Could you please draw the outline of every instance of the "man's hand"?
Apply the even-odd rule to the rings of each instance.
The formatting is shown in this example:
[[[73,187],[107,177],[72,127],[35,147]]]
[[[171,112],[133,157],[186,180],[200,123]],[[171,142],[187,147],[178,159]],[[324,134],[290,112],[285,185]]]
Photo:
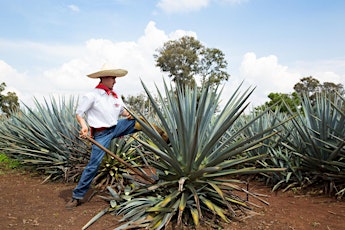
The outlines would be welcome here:
[[[135,118],[126,110],[124,110],[121,115],[125,117],[130,120],[133,120]]]
[[[79,133],[81,138],[86,138],[88,134],[88,128],[86,127],[82,127]]]
[[[130,114],[127,115],[129,116],[126,116],[127,119],[132,120],[135,118]]]

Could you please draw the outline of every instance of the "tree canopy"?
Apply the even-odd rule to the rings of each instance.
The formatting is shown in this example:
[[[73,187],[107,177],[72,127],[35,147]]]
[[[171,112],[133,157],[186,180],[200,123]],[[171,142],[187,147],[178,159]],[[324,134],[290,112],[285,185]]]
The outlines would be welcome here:
[[[264,110],[265,108],[273,106],[273,107],[278,108],[280,112],[288,112],[289,110],[290,109],[295,112],[297,108],[296,109],[296,105],[299,105],[301,102],[299,97],[297,93],[295,92],[294,92],[290,94],[282,93],[271,93],[267,96],[270,100],[263,105],[256,108],[256,110]]]
[[[7,92],[7,94],[3,94],[3,91],[4,93],[6,87],[6,83],[2,82],[0,85],[0,110],[1,108],[0,115],[1,113],[6,115],[9,116],[11,112],[12,112],[19,108],[19,105],[18,98],[15,92]]]
[[[325,82],[322,84],[316,79],[311,76],[308,77],[305,77],[301,79],[298,83],[294,85],[294,89],[299,95],[303,95],[304,94],[308,96],[312,103],[314,103],[316,98],[316,94],[321,93],[325,93],[332,96],[333,95],[337,93],[343,96],[345,92],[342,84],[337,84],[330,82]]]
[[[168,74],[176,84],[180,84],[192,86],[196,86],[196,81],[195,77],[199,77],[202,84],[208,83],[212,86],[218,85],[222,82],[228,80],[230,75],[226,71],[227,65],[227,61],[225,60],[225,56],[221,50],[214,48],[208,48],[201,44],[201,42],[190,36],[185,36],[177,40],[171,40],[165,43],[161,48],[157,49],[157,53],[153,55],[156,61],[156,66],[160,68],[163,72],[167,72]]]
[[[301,99],[304,94],[310,99],[311,103],[314,103],[316,99],[316,95],[319,93],[324,93],[328,94],[332,99],[335,94],[345,95],[345,91],[342,84],[337,84],[330,82],[325,82],[322,84],[316,79],[311,76],[307,77],[301,78],[299,82],[295,84],[293,88],[294,92],[286,94],[284,93],[271,93],[267,96],[270,100],[263,105],[256,108],[257,110],[261,110],[267,107],[272,106],[279,109],[282,112],[287,112],[288,108],[292,110],[292,111],[296,111],[297,107],[301,104]]]
[[[140,94],[135,96],[131,95],[127,96],[127,98],[123,96],[122,97],[123,100],[130,109],[135,112],[146,116],[151,115],[151,114],[153,111],[150,101],[147,96],[143,93]]]

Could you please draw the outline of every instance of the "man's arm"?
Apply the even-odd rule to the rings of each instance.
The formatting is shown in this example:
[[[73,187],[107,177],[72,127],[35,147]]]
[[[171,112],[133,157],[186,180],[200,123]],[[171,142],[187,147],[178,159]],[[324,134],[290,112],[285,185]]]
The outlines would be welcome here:
[[[88,133],[88,127],[84,118],[81,116],[77,114],[76,116],[77,120],[81,126],[80,132],[78,133],[80,133],[80,137],[85,138],[87,137]]]

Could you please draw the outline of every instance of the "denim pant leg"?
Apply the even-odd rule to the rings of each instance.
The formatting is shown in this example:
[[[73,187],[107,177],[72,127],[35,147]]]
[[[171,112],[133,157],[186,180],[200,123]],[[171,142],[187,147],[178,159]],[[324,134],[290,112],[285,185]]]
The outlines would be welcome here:
[[[77,186],[73,191],[73,198],[78,199],[82,199],[90,187],[93,180],[97,173],[99,167],[102,161],[105,152],[95,145],[93,143],[92,150],[90,160],[88,164],[84,170]],[[115,127],[109,130],[106,130],[95,134],[94,139],[99,143],[106,148],[109,148],[110,143],[112,139],[118,137],[137,132],[134,128],[135,124],[135,120],[120,119]]]
[[[137,131],[139,131],[134,128],[136,120],[134,119],[130,120],[126,119],[120,119],[117,124],[112,130],[112,138],[114,138],[130,134],[137,132]]]
[[[105,152],[95,145],[92,145],[92,150],[89,162],[87,166],[85,167],[81,177],[77,186],[73,191],[73,193],[72,197],[76,199],[82,199],[85,195],[87,191],[88,191],[93,180],[97,173],[99,167],[102,161]],[[109,130],[105,130],[105,131],[97,133],[94,138],[95,140],[105,147],[108,148],[112,138],[112,132]]]

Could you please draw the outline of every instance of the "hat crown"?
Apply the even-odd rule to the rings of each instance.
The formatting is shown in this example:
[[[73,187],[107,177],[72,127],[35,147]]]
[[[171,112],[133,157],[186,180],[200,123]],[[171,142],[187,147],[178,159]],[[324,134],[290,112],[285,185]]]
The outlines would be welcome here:
[[[101,70],[105,70],[116,69],[116,68],[108,63],[104,63],[101,68]]]

